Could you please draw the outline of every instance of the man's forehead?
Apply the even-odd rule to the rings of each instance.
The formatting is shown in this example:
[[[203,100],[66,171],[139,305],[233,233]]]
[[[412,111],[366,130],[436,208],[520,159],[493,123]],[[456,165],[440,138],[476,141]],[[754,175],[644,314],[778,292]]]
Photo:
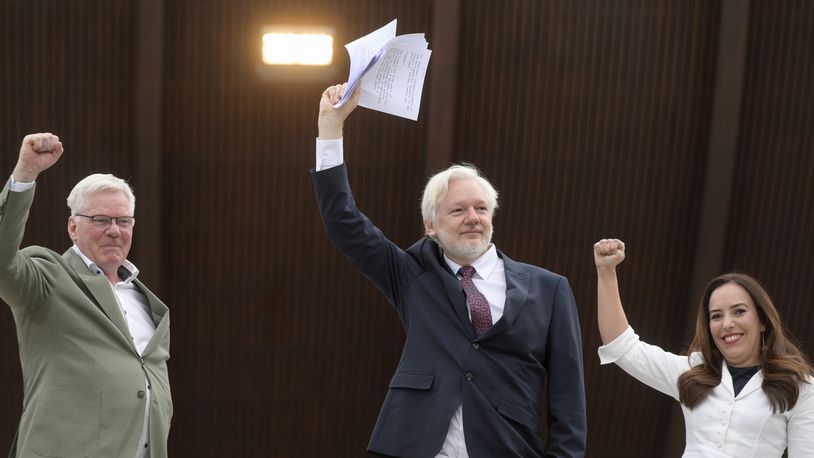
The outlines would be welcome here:
[[[127,203],[128,198],[124,191],[119,190],[115,189],[105,189],[89,193],[86,197],[88,201],[114,201],[121,200]]]
[[[86,199],[86,210],[96,207],[129,207],[129,200],[124,192],[117,190],[104,190],[89,194]]]
[[[458,195],[454,196],[449,194],[442,200],[442,204],[447,205],[484,205],[488,203],[486,198],[482,195],[467,194],[465,195]]]

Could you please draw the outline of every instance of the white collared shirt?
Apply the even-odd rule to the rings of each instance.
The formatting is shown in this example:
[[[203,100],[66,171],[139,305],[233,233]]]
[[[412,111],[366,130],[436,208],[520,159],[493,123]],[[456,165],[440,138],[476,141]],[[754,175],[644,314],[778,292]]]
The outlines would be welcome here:
[[[794,408],[786,412],[773,414],[769,399],[762,389],[763,375],[759,370],[736,396],[733,388],[731,376],[724,361],[722,369],[721,383],[712,390],[704,401],[692,410],[682,405],[685,422],[686,439],[685,458],[780,457],[788,445],[789,458],[813,457],[814,450],[814,378],[808,377],[808,383],[802,384],[797,402]],[[615,363],[634,378],[661,392],[679,400],[677,382],[679,375],[704,361],[700,353],[694,353],[689,357],[669,353],[658,347],[641,342],[630,326],[624,333],[598,350],[601,364]]]
[[[502,317],[505,304],[506,288],[506,280],[504,264],[502,259],[497,255],[495,244],[490,244],[489,249],[470,265],[475,268],[476,272],[472,279],[476,287],[486,298],[489,303],[492,320],[493,325]],[[452,271],[460,278],[457,273],[462,266],[449,259],[444,253],[444,259]],[[470,319],[471,321],[471,310],[469,310]]]

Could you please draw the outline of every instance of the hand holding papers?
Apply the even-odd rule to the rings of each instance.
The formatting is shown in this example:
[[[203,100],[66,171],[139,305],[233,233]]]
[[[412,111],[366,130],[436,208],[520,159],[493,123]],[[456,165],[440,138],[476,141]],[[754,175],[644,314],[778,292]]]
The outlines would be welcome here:
[[[346,45],[351,60],[347,89],[343,97],[334,107],[339,108],[345,103],[358,85],[360,92],[359,106],[410,119],[417,120],[425,76],[431,52],[423,33],[396,36],[396,19],[379,29]]]

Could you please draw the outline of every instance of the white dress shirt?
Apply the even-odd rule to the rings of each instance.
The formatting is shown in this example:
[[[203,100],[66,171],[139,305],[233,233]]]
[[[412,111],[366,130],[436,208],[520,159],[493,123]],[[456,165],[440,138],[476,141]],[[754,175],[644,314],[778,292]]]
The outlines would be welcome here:
[[[722,371],[721,383],[713,389],[702,403],[692,410],[681,404],[685,420],[686,444],[683,457],[704,458],[761,458],[780,457],[788,446],[788,458],[814,457],[814,378],[810,377],[800,388],[800,393],[795,407],[785,412],[774,414],[769,400],[762,389],[763,375],[759,370],[748,382],[736,397],[734,393],[731,376],[724,361]],[[661,392],[679,400],[677,381],[680,375],[692,367],[704,363],[700,353],[693,353],[690,357],[677,355],[640,341],[632,328],[628,327],[624,333],[598,350],[601,364],[615,363],[634,378]]]
[[[506,288],[506,281],[504,264],[497,254],[495,245],[491,244],[489,249],[471,265],[477,270],[472,282],[489,302],[493,325],[502,317],[505,304]],[[437,457],[468,458],[463,427],[462,405],[459,405],[451,419],[446,439]],[[343,139],[322,140],[317,137],[316,144],[316,161],[315,170],[319,171],[343,164]],[[444,258],[452,271],[457,273],[461,266],[451,260],[445,254]],[[471,309],[469,312],[471,320]]]

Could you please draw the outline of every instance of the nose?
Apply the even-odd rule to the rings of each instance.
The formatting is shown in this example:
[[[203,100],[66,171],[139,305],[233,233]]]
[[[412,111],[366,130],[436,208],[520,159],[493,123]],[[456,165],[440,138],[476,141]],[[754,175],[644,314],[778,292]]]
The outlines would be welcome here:
[[[723,328],[726,329],[731,329],[733,326],[733,320],[728,314],[723,317]]]
[[[479,217],[477,212],[474,207],[471,207],[467,209],[465,216],[465,222],[468,224],[475,224],[479,222]]]
[[[108,227],[105,234],[111,237],[119,237],[121,234],[121,230],[117,223],[118,222],[111,221],[111,223]]]

